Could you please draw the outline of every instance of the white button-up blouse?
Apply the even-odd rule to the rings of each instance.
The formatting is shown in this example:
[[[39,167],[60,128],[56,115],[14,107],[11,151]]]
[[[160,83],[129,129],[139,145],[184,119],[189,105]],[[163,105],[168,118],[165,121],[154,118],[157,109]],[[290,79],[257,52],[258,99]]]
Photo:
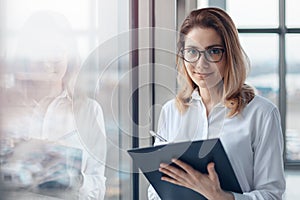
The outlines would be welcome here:
[[[175,104],[175,99],[171,100],[164,105],[161,112],[158,124],[158,134],[162,135],[168,142],[194,140],[199,140],[215,138],[220,138],[240,184],[243,194],[233,193],[236,200],[280,200],[285,190],[285,180],[283,168],[283,160],[282,156],[283,150],[283,143],[282,132],[280,122],[280,115],[275,105],[268,100],[260,96],[256,95],[252,101],[245,107],[242,113],[231,118],[226,117],[229,111],[223,104],[219,103],[212,110],[207,118],[206,109],[197,91],[192,94],[191,105],[184,114],[180,114]],[[151,185],[148,191],[148,199],[160,199]],[[156,139],[155,145],[161,143]]]
[[[60,95],[53,99],[49,104],[46,109],[38,105],[33,108],[32,113],[28,117],[30,123],[27,124],[29,130],[27,137],[46,140],[81,149],[83,153],[81,170],[83,177],[83,182],[78,194],[78,199],[83,200],[100,200],[104,199],[106,186],[105,185],[106,179],[104,175],[106,155],[106,134],[102,109],[100,105],[94,100],[87,98],[83,98],[82,100],[75,104],[69,96],[67,91],[63,91]]]

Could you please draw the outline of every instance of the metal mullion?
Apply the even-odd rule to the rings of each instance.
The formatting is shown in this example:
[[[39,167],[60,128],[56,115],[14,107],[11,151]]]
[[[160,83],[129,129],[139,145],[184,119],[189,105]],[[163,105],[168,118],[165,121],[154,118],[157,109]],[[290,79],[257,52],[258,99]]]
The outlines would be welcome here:
[[[286,33],[300,33],[300,28],[287,28]]]
[[[238,31],[240,33],[275,33],[279,34],[281,33],[281,29],[279,28],[239,28]]]
[[[131,77],[132,85],[131,83],[132,97],[132,123],[133,121],[132,128],[132,148],[135,148],[139,146],[139,126],[138,128],[139,120],[139,94],[138,89],[139,79],[138,68],[139,58],[138,43],[139,39],[138,36],[139,20],[139,0],[130,0],[130,28],[132,29],[131,34],[131,49],[130,47],[131,55],[131,73],[132,71]],[[134,165],[132,165],[132,200],[139,200],[139,177],[138,168]]]
[[[153,109],[152,110],[152,114],[151,116],[154,121],[155,117],[155,111],[154,107],[155,103],[155,0],[150,0],[150,4],[149,11],[150,14],[149,19],[149,24],[151,28],[149,45],[150,44],[151,45],[151,49],[149,53],[150,63],[151,61],[151,67],[152,71],[151,72],[151,76],[150,80],[152,81],[151,88],[151,105]],[[152,123],[152,130],[155,130],[155,123]],[[152,136],[151,144],[155,143],[154,142],[154,139]]]
[[[286,144],[286,79],[286,49],[285,36],[286,32],[285,13],[285,0],[279,0],[279,27],[281,31],[280,30],[279,39],[279,109],[281,116],[281,124],[283,133],[284,143],[284,144]],[[285,164],[286,162],[286,145],[285,145],[284,146],[284,151],[283,156]]]

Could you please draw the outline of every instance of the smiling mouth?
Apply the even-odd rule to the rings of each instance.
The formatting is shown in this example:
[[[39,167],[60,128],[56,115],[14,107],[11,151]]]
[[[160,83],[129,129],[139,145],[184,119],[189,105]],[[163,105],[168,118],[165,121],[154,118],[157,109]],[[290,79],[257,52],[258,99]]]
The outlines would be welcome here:
[[[210,72],[212,73],[203,73],[197,72],[193,72],[194,74],[195,75],[199,77],[200,78],[206,78],[214,73]]]

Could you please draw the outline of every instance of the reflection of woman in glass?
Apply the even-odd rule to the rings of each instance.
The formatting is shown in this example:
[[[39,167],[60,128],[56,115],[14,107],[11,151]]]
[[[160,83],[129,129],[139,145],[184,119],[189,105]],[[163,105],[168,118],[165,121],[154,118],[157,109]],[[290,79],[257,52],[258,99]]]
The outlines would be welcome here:
[[[208,174],[201,173],[179,160],[173,160],[181,169],[162,163],[159,169],[164,175],[162,180],[191,189],[211,200],[238,200],[243,199],[252,200],[281,199],[285,189],[282,154],[283,146],[279,112],[277,108],[269,101],[260,96],[256,95],[251,87],[245,84],[247,66],[247,58],[240,44],[237,29],[229,16],[222,9],[212,8],[206,8],[193,11],[184,21],[181,27],[178,45],[178,66],[180,89],[176,98],[170,101],[163,106],[159,120],[158,133],[171,142],[175,141],[220,138],[240,184],[243,194],[239,194],[229,191],[225,191],[221,188],[218,177],[213,163],[209,163],[207,167]],[[149,190],[149,199],[160,199],[151,186]]]
[[[11,117],[11,122],[15,120],[14,125],[10,131],[6,129],[16,137],[20,138],[24,137],[28,139],[41,139],[46,141],[55,142],[58,144],[81,149],[83,153],[81,171],[83,177],[80,189],[78,193],[80,199],[104,199],[105,189],[105,179],[104,175],[106,155],[106,135],[102,110],[99,104],[95,101],[84,96],[78,95],[74,96],[74,84],[79,68],[78,54],[75,41],[72,35],[70,26],[64,16],[56,13],[48,12],[38,12],[31,16],[24,27],[17,50],[17,64],[14,68],[15,72],[15,86],[19,92],[17,96],[14,96],[16,103],[21,109],[15,109],[15,117]],[[84,94],[77,91],[76,94]]]

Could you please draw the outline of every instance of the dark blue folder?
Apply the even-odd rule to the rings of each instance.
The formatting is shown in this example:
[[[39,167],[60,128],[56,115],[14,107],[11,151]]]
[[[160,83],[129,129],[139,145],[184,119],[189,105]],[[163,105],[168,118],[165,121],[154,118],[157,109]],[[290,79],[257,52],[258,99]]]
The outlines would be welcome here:
[[[215,162],[215,169],[218,174],[222,190],[242,193],[241,189],[230,162],[219,139],[211,139],[209,140],[202,140],[190,142],[173,143],[143,148],[137,148],[129,150],[128,151],[133,160],[134,165],[141,170],[150,183],[154,188],[162,200],[180,200],[185,199],[202,200],[206,200],[206,198],[200,194],[193,191],[193,190],[180,186],[175,185],[161,180],[163,174],[158,171],[159,165],[162,162],[177,166],[171,162],[171,158],[177,158],[187,163],[202,173],[207,173],[207,164],[211,162]]]

